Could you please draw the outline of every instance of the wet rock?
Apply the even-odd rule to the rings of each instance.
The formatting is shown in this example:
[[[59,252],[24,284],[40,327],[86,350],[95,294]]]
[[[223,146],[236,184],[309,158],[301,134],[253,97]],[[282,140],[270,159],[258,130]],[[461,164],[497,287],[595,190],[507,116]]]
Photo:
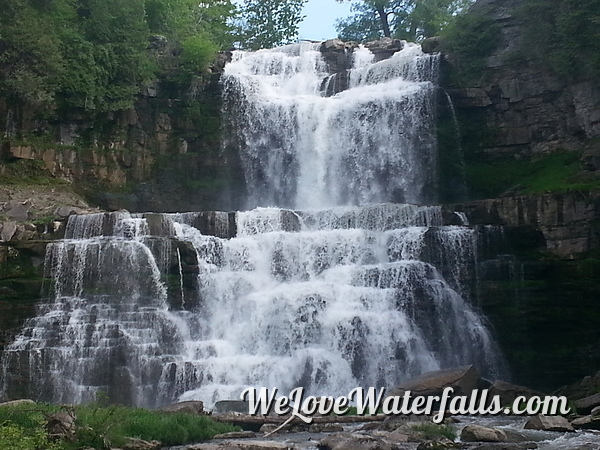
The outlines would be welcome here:
[[[478,425],[470,424],[463,428],[460,437],[463,442],[506,442],[507,438],[506,433],[502,430]]]
[[[567,419],[561,416],[552,416],[538,415],[530,418],[527,422],[524,427],[526,429],[530,429],[546,431],[554,431],[561,432],[574,431],[574,429]]]
[[[220,434],[214,436],[213,439],[242,439],[253,438],[255,437],[255,433],[251,431],[242,431],[238,432],[232,432]]]
[[[591,411],[591,415],[592,417],[596,417],[600,416],[600,406],[597,407],[596,407]]]
[[[402,41],[398,39],[394,39],[387,37],[385,37],[379,40],[368,42],[365,45],[371,52],[375,54],[375,60],[378,61],[389,58],[395,53],[402,50],[404,45]]]
[[[430,372],[423,374],[396,387],[389,394],[392,396],[401,396],[407,391],[411,391],[413,396],[418,395],[427,396],[440,395],[446,387],[452,387],[454,390],[454,395],[467,395],[480,386],[481,382],[479,374],[473,365],[450,369]]]
[[[575,401],[574,404],[580,414],[587,414],[591,412],[596,407],[600,406],[600,393],[598,393]]]
[[[183,412],[191,414],[197,414],[199,415],[204,414],[204,405],[202,401],[186,401],[164,406],[158,409],[161,411],[170,412]]]

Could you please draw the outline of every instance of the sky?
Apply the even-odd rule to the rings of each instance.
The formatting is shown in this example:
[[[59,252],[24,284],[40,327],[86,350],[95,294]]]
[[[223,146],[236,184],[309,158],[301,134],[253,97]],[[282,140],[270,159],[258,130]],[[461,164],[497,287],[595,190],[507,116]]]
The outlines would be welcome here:
[[[351,2],[339,3],[334,0],[309,0],[305,6],[303,12],[306,17],[299,27],[299,35],[300,39],[314,40],[317,41],[334,38],[338,35],[334,26],[337,19],[345,18],[351,15],[350,8]]]

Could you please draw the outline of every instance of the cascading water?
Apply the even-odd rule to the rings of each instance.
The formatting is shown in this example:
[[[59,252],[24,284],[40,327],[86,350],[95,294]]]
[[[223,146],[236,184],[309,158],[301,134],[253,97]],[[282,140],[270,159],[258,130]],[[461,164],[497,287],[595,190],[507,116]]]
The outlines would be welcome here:
[[[249,205],[277,206],[236,213],[143,214],[113,213],[69,218],[66,239],[48,246],[46,268],[53,282],[46,301],[2,357],[3,393],[9,397],[28,391],[46,400],[65,402],[91,401],[100,391],[117,401],[150,407],[179,400],[200,399],[210,404],[221,399],[236,398],[245,387],[278,387],[284,391],[300,385],[317,395],[345,394],[356,386],[392,386],[424,371],[474,363],[491,378],[503,371],[501,357],[483,321],[469,304],[477,257],[478,229],[463,226],[444,227],[440,207],[385,203],[391,201],[425,202],[432,192],[435,147],[433,108],[437,57],[422,54],[418,46],[408,44],[390,59],[377,62],[366,48],[355,49],[346,91],[336,93],[324,61],[315,45],[299,45],[252,53],[236,52],[223,77],[226,112],[236,131],[229,133],[229,145],[238,145],[246,178]]]
[[[298,208],[316,208],[347,205],[363,205],[388,201],[418,203],[432,199],[436,148],[434,95],[438,56],[424,55],[417,44],[408,44],[389,59],[374,63],[374,55],[364,47],[355,51],[353,67],[349,75],[349,89],[330,97],[325,97],[322,88],[329,75],[318,44],[302,44],[251,53],[234,51],[233,62],[226,66],[222,81],[229,127],[237,131],[229,144],[239,148],[248,192],[248,207],[271,206]]]

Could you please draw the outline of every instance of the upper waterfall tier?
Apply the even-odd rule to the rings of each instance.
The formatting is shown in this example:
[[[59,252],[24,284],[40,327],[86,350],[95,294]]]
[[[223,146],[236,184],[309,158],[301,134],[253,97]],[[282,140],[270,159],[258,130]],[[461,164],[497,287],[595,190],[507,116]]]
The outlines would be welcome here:
[[[248,207],[269,206],[300,208],[315,208],[388,202],[425,203],[434,199],[435,157],[436,148],[434,95],[438,69],[438,56],[424,54],[417,44],[405,44],[403,49],[388,59],[377,62],[369,50],[361,47],[346,55],[352,62],[352,69],[341,74],[329,74],[318,44],[297,44],[253,53],[236,51],[222,78],[226,126],[225,145],[239,152],[247,189]],[[342,76],[347,89],[330,96],[332,83]]]

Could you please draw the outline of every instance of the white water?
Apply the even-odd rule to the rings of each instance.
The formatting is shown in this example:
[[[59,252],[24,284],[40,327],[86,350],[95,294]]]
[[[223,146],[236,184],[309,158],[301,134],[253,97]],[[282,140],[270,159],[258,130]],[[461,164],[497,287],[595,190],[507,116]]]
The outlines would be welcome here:
[[[248,203],[263,207],[236,214],[237,234],[230,240],[231,218],[227,213],[143,214],[113,213],[69,218],[66,240],[48,246],[46,269],[52,280],[47,300],[2,357],[4,394],[30,390],[37,398],[68,403],[90,401],[101,391],[116,401],[152,407],[178,400],[201,399],[209,405],[220,399],[236,398],[245,387],[277,387],[285,391],[301,385],[314,395],[345,394],[356,386],[391,386],[426,371],[474,363],[492,379],[503,372],[500,354],[483,321],[468,302],[478,256],[476,230],[466,227],[443,227],[440,207],[385,203],[402,199],[421,204],[432,189],[435,144],[432,107],[437,60],[411,44],[388,60],[375,63],[368,49],[356,50],[348,90],[326,98],[319,89],[328,82],[325,63],[314,45],[299,45],[249,54],[236,51],[222,81],[232,123],[240,127],[230,135],[239,146],[249,194]],[[204,235],[193,227],[203,221],[213,222],[216,237]],[[198,275],[191,286],[186,274],[197,266]],[[267,205],[305,207],[296,211]],[[191,253],[180,241],[192,243]]]
[[[391,201],[413,203],[431,200],[432,181],[435,177],[434,96],[438,56],[424,55],[417,44],[408,44],[388,60],[373,63],[373,56],[366,48],[356,51],[350,77],[350,89],[326,98],[320,88],[329,75],[318,44],[299,44],[254,53],[234,52],[233,62],[226,66],[223,81],[227,111],[231,121],[227,131],[232,134],[230,145],[239,146],[248,190],[248,206],[279,206],[300,209],[350,205],[361,205]]]

